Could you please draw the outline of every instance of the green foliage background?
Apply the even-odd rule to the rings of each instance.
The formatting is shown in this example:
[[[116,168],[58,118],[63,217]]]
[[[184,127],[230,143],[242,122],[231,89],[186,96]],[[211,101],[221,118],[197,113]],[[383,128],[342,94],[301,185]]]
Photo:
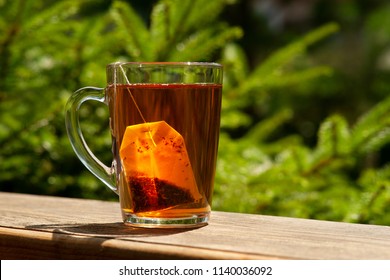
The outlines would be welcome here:
[[[330,18],[319,17],[316,26],[300,32],[291,31],[273,37],[265,32],[256,34],[260,38],[265,38],[263,50],[261,43],[248,43],[247,32],[253,37],[253,31],[229,21],[229,14],[246,1],[218,0],[106,1],[0,0],[0,190],[5,191],[115,200],[115,196],[85,169],[72,151],[65,131],[63,111],[66,101],[74,90],[87,85],[105,87],[105,65],[115,61],[217,61],[225,66],[221,133],[213,209],[217,210],[390,225],[390,217],[386,212],[390,205],[390,75],[389,50],[390,36],[390,5],[385,1],[378,1],[368,8],[356,0],[323,10]],[[81,122],[85,137],[94,153],[109,165],[111,158],[107,108],[92,103],[82,107]]]

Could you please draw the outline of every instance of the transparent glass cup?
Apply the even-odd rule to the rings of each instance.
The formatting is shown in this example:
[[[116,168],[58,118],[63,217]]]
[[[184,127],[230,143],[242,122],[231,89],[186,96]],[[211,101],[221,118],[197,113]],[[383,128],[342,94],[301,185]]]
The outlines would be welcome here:
[[[127,224],[140,227],[195,227],[207,224],[210,215],[218,146],[222,92],[222,68],[221,64],[191,62],[139,63],[134,62],[107,64],[107,88],[86,87],[78,90],[69,98],[66,107],[66,126],[69,138],[76,155],[91,172],[119,196],[123,220]],[[79,109],[82,103],[90,100],[98,101],[107,105],[109,109],[109,125],[112,138],[112,147],[113,159],[111,167],[106,166],[96,157],[88,147],[81,132],[79,120]]]

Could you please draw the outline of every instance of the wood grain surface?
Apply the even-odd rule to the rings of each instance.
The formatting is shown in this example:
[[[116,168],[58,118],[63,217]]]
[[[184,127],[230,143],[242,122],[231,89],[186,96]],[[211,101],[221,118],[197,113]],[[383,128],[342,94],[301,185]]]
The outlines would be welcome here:
[[[119,203],[90,200],[65,198],[0,192],[0,259],[7,259],[390,259],[390,227],[382,226],[353,224],[282,217],[221,212],[213,211],[209,225],[195,229],[145,229],[126,226],[121,221]]]

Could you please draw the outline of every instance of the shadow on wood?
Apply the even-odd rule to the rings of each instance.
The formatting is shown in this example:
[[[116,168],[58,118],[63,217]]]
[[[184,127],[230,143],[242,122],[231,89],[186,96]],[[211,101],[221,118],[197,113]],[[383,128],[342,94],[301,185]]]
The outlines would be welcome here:
[[[196,228],[174,228],[170,229],[164,228],[140,228],[128,226],[122,223],[118,222],[119,223],[101,223],[79,224],[48,224],[32,225],[24,227],[27,229],[49,231],[56,233],[74,234],[87,236],[94,237],[111,238],[132,237],[140,237],[165,236],[177,234],[190,231],[192,230],[196,230]]]

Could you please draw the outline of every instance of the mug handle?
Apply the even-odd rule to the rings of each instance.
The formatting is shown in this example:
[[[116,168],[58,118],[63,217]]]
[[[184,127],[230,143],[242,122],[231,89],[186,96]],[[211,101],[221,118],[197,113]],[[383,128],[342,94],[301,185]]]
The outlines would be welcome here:
[[[92,100],[107,104],[105,101],[105,94],[103,88],[89,87],[84,87],[74,92],[69,99],[65,107],[65,124],[69,139],[74,151],[80,160],[87,168],[87,169],[99,179],[113,191],[118,194],[118,190],[115,183],[115,170],[105,165],[92,153],[84,139],[80,126],[79,119],[79,111],[80,107],[85,101]]]

